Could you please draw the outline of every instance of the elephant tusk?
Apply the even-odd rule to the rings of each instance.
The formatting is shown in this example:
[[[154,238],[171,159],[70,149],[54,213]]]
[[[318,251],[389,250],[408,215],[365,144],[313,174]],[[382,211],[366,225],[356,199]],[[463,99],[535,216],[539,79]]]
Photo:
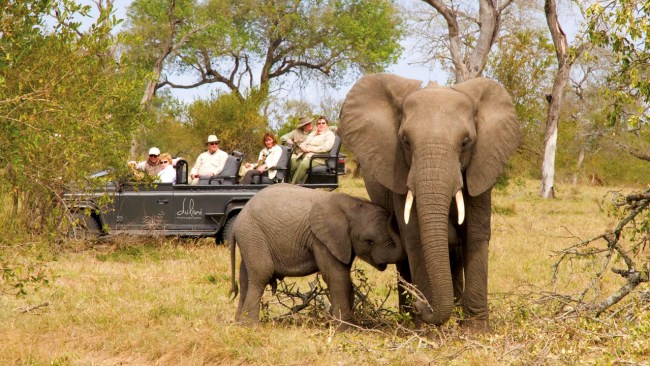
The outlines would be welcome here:
[[[410,189],[407,193],[404,210],[404,221],[407,225],[410,219],[410,215],[413,203],[413,195]]]
[[[458,215],[458,224],[460,225],[464,222],[465,214],[465,208],[462,191],[460,189],[456,194],[455,198],[457,207]]]

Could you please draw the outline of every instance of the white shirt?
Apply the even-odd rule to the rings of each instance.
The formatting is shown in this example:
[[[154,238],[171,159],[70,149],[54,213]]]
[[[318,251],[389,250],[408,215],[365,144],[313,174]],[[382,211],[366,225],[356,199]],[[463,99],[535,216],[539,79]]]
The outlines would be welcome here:
[[[264,164],[268,168],[266,169],[276,166],[279,161],[282,154],[282,148],[277,144],[270,148],[265,148],[261,150],[259,154],[258,161],[262,160],[265,154],[266,158]],[[274,178],[277,172],[276,170],[269,170],[268,173],[269,178],[272,179]]]
[[[218,175],[223,169],[225,165],[228,155],[226,152],[219,149],[212,155],[208,150],[199,155],[194,166],[191,170],[191,175],[197,174],[201,176],[211,176]]]
[[[176,179],[176,171],[172,165],[171,164],[167,164],[167,165],[163,170],[158,173],[159,180],[163,183],[175,183]]]

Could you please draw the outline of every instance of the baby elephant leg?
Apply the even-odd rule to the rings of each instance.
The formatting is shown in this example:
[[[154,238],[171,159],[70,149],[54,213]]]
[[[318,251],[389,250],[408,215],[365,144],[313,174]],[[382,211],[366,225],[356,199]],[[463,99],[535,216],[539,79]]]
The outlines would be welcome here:
[[[259,314],[260,310],[260,302],[266,286],[271,280],[273,273],[273,269],[263,268],[249,268],[243,261],[240,270],[240,281],[242,289],[242,293],[239,304],[236,316],[236,320],[243,323],[260,324]]]
[[[337,331],[342,331],[348,328],[353,319],[353,315],[352,306],[353,308],[354,295],[350,272],[351,266],[340,262],[330,254],[320,255],[315,253],[318,266],[329,289],[331,305],[331,312],[333,317],[341,321],[337,328]]]

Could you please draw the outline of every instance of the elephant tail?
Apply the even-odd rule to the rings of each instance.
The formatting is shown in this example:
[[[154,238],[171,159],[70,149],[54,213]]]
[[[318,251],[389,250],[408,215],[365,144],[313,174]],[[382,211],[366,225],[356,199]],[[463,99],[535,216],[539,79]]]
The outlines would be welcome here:
[[[233,232],[232,239],[229,244],[230,255],[231,263],[231,287],[229,291],[230,299],[233,300],[237,297],[239,290],[238,285],[235,278],[236,272],[235,268],[236,264],[236,242],[235,235]]]

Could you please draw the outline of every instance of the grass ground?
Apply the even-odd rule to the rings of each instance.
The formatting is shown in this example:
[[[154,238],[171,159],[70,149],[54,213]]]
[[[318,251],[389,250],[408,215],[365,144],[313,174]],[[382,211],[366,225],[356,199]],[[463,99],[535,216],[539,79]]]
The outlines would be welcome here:
[[[386,312],[369,327],[335,335],[320,319],[309,314],[279,319],[285,310],[268,292],[265,296],[269,316],[261,327],[252,328],[233,323],[236,301],[229,301],[230,276],[228,249],[209,240],[187,240],[158,238],[136,239],[123,238],[97,245],[78,243],[45,258],[48,273],[53,279],[49,284],[27,292],[24,296],[0,295],[0,365],[447,365],[479,365],[650,364],[650,316],[647,311],[649,302],[634,294],[615,310],[599,316],[565,317],[557,303],[544,301],[548,292],[575,292],[581,289],[587,276],[585,263],[574,262],[571,266],[563,267],[558,284],[552,283],[553,252],[600,233],[616,221],[606,215],[604,197],[610,188],[582,186],[558,189],[556,200],[542,200],[537,196],[537,182],[513,181],[507,190],[494,192],[489,278],[492,333],[486,334],[465,334],[453,320],[438,332],[432,330],[426,335],[415,331],[394,312]],[[380,273],[358,262],[362,276],[355,275],[355,283],[371,284],[370,301],[387,310],[396,310],[394,268]],[[342,190],[355,195],[365,195],[359,180],[344,180]],[[307,291],[309,279],[287,279]],[[604,281],[598,288],[605,293],[616,283]]]

